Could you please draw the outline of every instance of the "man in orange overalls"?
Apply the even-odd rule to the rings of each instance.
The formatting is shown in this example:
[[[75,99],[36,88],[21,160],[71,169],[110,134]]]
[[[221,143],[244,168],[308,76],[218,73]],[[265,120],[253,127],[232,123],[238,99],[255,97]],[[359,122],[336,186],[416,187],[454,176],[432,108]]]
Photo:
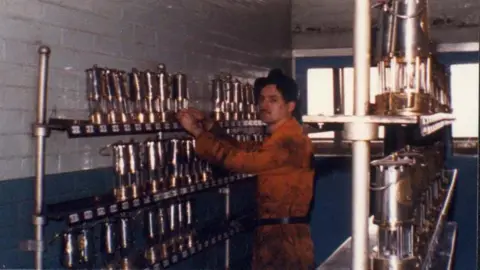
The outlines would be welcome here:
[[[313,255],[313,246],[309,226],[309,213],[313,190],[312,148],[310,139],[303,132],[302,127],[292,115],[294,111],[298,97],[298,91],[295,81],[283,74],[278,70],[272,70],[268,77],[257,79],[255,85],[260,111],[260,119],[267,124],[268,136],[260,146],[252,143],[241,143],[228,136],[211,120],[199,111],[194,109],[182,110],[177,116],[179,121],[184,128],[196,138],[196,151],[199,156],[206,159],[212,163],[221,165],[234,172],[254,174],[258,175],[257,193],[258,215],[258,225],[255,230],[253,269],[292,270],[312,269],[314,264]]]

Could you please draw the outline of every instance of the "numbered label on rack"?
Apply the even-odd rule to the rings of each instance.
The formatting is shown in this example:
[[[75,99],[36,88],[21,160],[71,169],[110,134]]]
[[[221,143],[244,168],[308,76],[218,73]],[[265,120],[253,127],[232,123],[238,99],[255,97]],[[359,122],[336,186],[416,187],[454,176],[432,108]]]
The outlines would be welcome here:
[[[86,133],[88,134],[92,134],[94,133],[94,129],[93,125],[87,125],[86,128]]]
[[[133,206],[135,207],[139,207],[140,205],[140,199],[135,199],[133,202]]]
[[[163,260],[162,263],[162,265],[164,268],[169,266],[169,261],[167,260]]]
[[[203,248],[202,244],[198,243],[200,244],[197,244],[197,250],[200,251],[203,249]]]
[[[171,261],[172,259],[172,263],[174,263],[178,262],[178,255],[174,254],[176,255],[173,255]]]
[[[161,194],[158,194],[158,193],[154,195],[154,201],[157,202],[161,200]]]
[[[193,254],[197,253],[196,252],[196,251],[195,247],[191,247],[190,249],[190,253]]]
[[[204,247],[208,247],[209,246],[209,242],[207,239],[204,243]]]
[[[90,210],[88,210],[83,213],[84,220],[89,220],[93,218],[93,212]]]
[[[113,124],[112,127],[112,132],[117,133],[121,132],[120,131],[119,125],[117,124]]]
[[[180,194],[183,195],[187,193],[187,188],[183,187],[185,188],[181,188],[180,190]]]
[[[215,244],[216,242],[216,237],[213,237],[211,240],[212,244]]]
[[[122,209],[124,210],[128,210],[130,206],[128,201],[124,202],[122,204]]]
[[[71,223],[75,223],[79,221],[79,215],[76,213],[74,214],[69,215],[69,222]]]
[[[194,192],[196,190],[196,186],[195,185],[191,185],[189,188],[189,192]]]
[[[173,196],[173,191],[172,190],[170,191],[165,192],[163,197],[166,199],[167,199]]]
[[[81,132],[80,126],[72,126],[71,130],[72,134],[80,134]]]
[[[110,205],[109,209],[110,213],[116,213],[118,212],[118,208],[116,204],[112,204],[114,205]]]
[[[144,198],[144,204],[150,204],[151,202],[150,196],[148,196]]]
[[[150,123],[146,123],[148,124],[145,124],[145,130],[148,131],[152,131],[152,125]]]
[[[100,125],[99,128],[100,133],[105,134],[103,133],[107,133],[108,129],[107,131],[107,126],[105,125]]]
[[[182,254],[182,258],[186,258],[188,256],[188,252],[187,251],[183,251]]]
[[[123,127],[125,132],[131,132],[131,125],[129,124],[124,124]]]
[[[96,213],[97,211],[97,216],[98,216],[100,217],[105,215],[106,213],[105,208],[103,207],[98,207]]]

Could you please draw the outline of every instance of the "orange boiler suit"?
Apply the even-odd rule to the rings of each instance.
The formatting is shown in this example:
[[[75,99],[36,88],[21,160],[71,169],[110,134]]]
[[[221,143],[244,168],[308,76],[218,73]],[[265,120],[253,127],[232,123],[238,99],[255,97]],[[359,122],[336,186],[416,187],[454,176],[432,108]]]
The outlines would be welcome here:
[[[257,200],[259,219],[266,219],[292,217],[302,217],[308,215],[313,194],[313,183],[314,171],[312,167],[312,147],[310,139],[303,132],[302,126],[292,117],[281,125],[260,144],[253,142],[239,142],[227,135],[216,125],[209,131],[199,135],[196,140],[196,151],[199,156],[214,164],[220,165],[234,172],[253,174],[258,176],[256,201]],[[314,262],[313,245],[311,238],[309,224],[275,224],[256,227],[254,241],[252,269],[259,270],[294,270],[313,269]]]

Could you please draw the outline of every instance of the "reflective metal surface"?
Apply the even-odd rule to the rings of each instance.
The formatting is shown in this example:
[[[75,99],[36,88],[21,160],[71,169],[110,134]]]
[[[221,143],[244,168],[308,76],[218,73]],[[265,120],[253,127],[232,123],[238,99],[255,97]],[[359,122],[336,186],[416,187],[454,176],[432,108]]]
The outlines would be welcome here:
[[[407,0],[393,0],[379,3],[379,17],[375,59],[379,73],[380,94],[376,96],[373,112],[378,115],[413,115],[432,114],[438,112],[451,113],[449,81],[449,74],[446,68],[438,62],[432,54],[434,49],[429,36],[428,8],[426,0],[415,1]]]
[[[224,120],[254,120],[258,119],[257,115],[254,95],[253,90],[253,86],[247,82],[243,83],[238,78],[233,78],[231,74],[221,74],[216,76],[211,82],[212,95],[211,98],[212,105],[211,112],[212,117],[217,121]]]
[[[111,68],[94,66],[86,70],[86,87],[87,99],[89,106],[89,119],[91,123],[96,124],[146,123],[170,122],[175,120],[174,113],[179,109],[187,107],[189,98],[187,83],[187,78],[185,74],[179,73],[172,75],[168,73],[164,64],[159,64],[157,71],[147,70],[141,71],[135,68],[128,72]]]
[[[455,188],[457,179],[456,169],[443,171],[441,176],[443,200],[439,201],[437,207],[439,210],[435,212],[427,219],[434,220],[434,225],[430,231],[421,231],[424,237],[418,238],[423,240],[424,250],[414,249],[414,253],[418,256],[414,265],[411,259],[402,260],[395,256],[383,256],[383,259],[378,259],[379,246],[387,240],[382,235],[382,227],[376,224],[374,216],[371,216],[369,220],[369,248],[372,260],[368,269],[420,269],[424,270],[431,269],[451,269],[452,265],[452,257],[454,253],[457,227],[455,223],[446,221],[446,213],[447,213],[452,201],[453,192]],[[350,236],[330,257],[317,268],[321,270],[348,270],[352,269],[351,264],[352,249]],[[415,230],[419,229],[419,224],[415,223]],[[415,240],[414,247],[421,243]],[[398,231],[402,236],[405,232]],[[421,223],[425,226],[427,223]]]
[[[425,269],[438,270],[449,270],[453,269],[453,259],[455,248],[455,244],[457,236],[457,224],[454,222],[447,222],[441,238],[438,244],[438,248],[436,249],[435,254],[431,268],[427,268]],[[351,258],[351,237],[349,237],[334,251],[330,257],[325,260],[316,270],[351,270],[350,262]],[[370,248],[373,249],[373,244],[378,239],[376,238],[378,227],[373,224],[373,216],[369,220],[369,236]]]

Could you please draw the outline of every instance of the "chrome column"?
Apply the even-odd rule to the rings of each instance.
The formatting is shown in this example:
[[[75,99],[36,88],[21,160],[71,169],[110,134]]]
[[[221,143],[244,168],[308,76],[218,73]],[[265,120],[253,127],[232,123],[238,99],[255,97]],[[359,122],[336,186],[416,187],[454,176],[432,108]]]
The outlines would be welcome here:
[[[35,248],[35,269],[43,269],[43,228],[45,221],[43,214],[44,181],[45,167],[45,139],[48,133],[48,129],[46,125],[46,96],[48,81],[48,63],[50,52],[49,46],[41,46],[38,51],[40,55],[39,64],[37,99],[37,114],[36,121],[33,127],[33,134],[36,138],[36,144],[35,195],[33,222],[35,229],[35,239],[36,243]]]
[[[372,127],[368,128],[368,123],[352,123],[346,126],[346,130],[350,132],[352,143],[352,150],[353,154],[352,161],[353,180],[352,203],[352,270],[363,270],[368,269],[369,259],[368,230],[369,198],[369,188],[370,174],[369,170],[370,150],[369,140],[373,136],[358,136],[353,134],[358,134],[368,130],[373,131],[377,127]],[[371,11],[370,1],[366,0],[355,0],[354,27],[354,116],[363,116],[368,114],[369,101],[370,73]]]

